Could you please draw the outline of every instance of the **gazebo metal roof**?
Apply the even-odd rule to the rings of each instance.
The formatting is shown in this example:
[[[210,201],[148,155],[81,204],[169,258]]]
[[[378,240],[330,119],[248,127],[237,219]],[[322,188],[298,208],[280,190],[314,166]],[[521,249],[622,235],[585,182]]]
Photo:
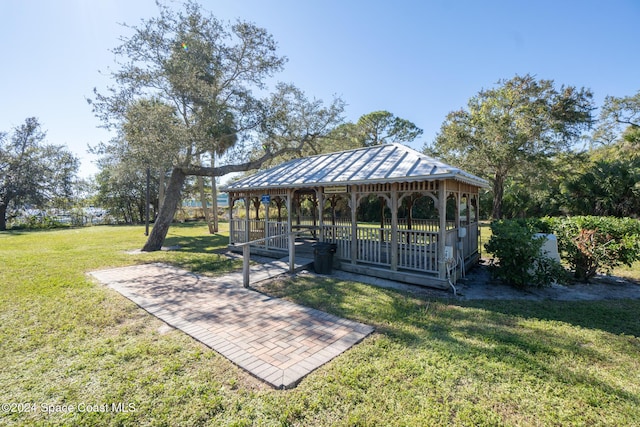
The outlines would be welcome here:
[[[354,184],[383,183],[421,181],[452,179],[480,187],[488,187],[488,181],[478,177],[400,144],[387,144],[290,160],[279,165],[240,179],[227,185],[222,191],[259,190],[278,188],[300,188],[314,186],[332,186]]]

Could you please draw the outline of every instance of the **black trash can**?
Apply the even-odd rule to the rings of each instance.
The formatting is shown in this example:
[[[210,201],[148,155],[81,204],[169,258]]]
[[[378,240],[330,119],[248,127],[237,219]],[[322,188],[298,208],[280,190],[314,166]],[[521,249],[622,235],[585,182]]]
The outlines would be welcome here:
[[[318,274],[331,274],[332,270],[333,260],[333,255],[337,249],[337,245],[332,243],[324,242],[318,242],[312,245],[314,249],[314,271]]]

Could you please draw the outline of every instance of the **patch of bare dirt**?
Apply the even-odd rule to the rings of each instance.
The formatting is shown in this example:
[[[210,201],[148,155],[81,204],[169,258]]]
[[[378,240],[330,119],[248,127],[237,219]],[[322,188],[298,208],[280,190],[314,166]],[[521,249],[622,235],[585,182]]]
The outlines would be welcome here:
[[[469,271],[466,277],[458,281],[457,288],[459,297],[466,300],[489,299],[512,300],[512,299],[578,301],[617,299],[640,299],[640,284],[623,278],[612,276],[598,276],[593,279],[593,283],[578,283],[566,285],[555,284],[549,287],[541,288],[531,287],[524,289],[517,289],[511,286],[503,284],[492,279],[487,266],[482,264]]]

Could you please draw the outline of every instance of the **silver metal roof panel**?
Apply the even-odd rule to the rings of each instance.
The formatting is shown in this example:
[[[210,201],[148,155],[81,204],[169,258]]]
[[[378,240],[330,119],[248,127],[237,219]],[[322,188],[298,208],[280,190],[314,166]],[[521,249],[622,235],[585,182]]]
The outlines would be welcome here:
[[[394,143],[290,160],[274,167],[260,171],[253,175],[242,178],[223,187],[222,191],[237,191],[254,189],[287,188],[297,188],[321,185],[343,185],[369,183],[403,182],[427,180],[453,179],[481,187],[488,187],[487,181],[400,144]]]

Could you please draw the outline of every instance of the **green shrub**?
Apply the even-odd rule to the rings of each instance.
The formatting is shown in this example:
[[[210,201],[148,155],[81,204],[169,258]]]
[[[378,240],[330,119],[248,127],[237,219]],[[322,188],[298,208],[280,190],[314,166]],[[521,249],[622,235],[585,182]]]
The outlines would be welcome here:
[[[624,218],[589,216],[579,216],[567,218],[545,218],[541,220],[558,238],[558,245],[563,257],[567,261],[577,280],[587,282],[598,273],[609,273],[614,268],[623,264],[630,266],[636,261],[640,259],[640,221],[629,218]]]
[[[563,282],[567,273],[557,261],[542,255],[541,249],[545,241],[545,236],[535,237],[536,233],[540,232],[544,227],[535,220],[519,220],[502,220],[494,221],[491,225],[492,235],[485,248],[500,261],[496,264],[492,262],[491,270],[494,277],[498,278],[511,285],[521,287],[531,285],[540,287],[547,286],[556,281]]]
[[[51,217],[46,215],[31,215],[21,219],[21,221],[14,221],[11,226],[11,229],[17,230],[24,229],[32,230],[45,229],[49,229],[62,228],[67,226],[57,221]]]

